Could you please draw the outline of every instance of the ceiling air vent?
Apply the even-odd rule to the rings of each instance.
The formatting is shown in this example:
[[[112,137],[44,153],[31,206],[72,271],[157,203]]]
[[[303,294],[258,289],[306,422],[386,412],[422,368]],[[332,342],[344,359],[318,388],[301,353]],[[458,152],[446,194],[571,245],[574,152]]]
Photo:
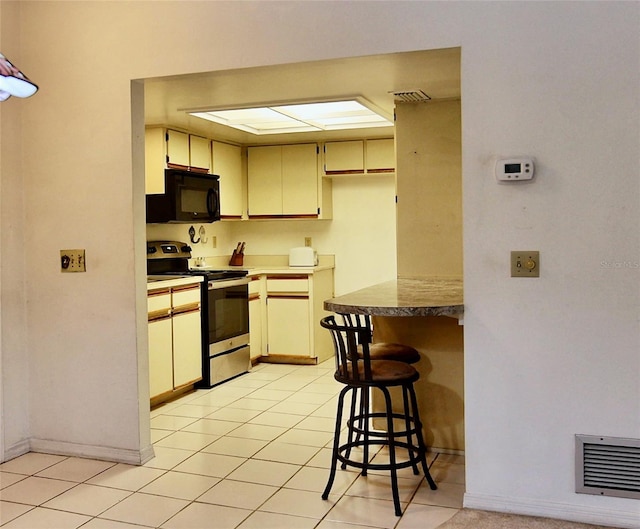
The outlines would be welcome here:
[[[420,90],[407,90],[403,91],[396,91],[390,92],[394,97],[395,101],[410,102],[425,102],[431,99],[424,91]]]
[[[634,439],[581,435],[576,435],[576,492],[580,493],[627,498],[640,499],[640,439]]]

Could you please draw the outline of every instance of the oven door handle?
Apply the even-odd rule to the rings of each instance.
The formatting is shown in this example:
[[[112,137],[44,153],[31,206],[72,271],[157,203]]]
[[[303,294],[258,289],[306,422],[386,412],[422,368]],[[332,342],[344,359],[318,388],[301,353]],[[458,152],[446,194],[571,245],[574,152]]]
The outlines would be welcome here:
[[[231,287],[244,285],[248,285],[251,280],[247,277],[243,277],[245,278],[230,280],[213,280],[208,282],[208,290],[221,289]]]

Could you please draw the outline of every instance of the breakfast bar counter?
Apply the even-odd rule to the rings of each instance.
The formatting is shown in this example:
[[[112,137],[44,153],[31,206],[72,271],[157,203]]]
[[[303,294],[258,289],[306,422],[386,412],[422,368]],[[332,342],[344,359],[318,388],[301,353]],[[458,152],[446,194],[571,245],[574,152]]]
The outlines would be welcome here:
[[[415,384],[427,445],[435,449],[457,453],[464,453],[464,375],[463,320],[463,282],[457,279],[439,279],[399,278],[324,301],[325,310],[341,314],[366,314],[371,315],[374,327],[373,342],[401,342],[420,351],[421,359],[415,366],[420,374],[420,380]]]
[[[461,317],[463,313],[463,293],[462,280],[452,279],[436,279],[401,278],[369,287],[338,297],[325,301],[324,305],[326,310],[338,313],[357,314],[367,314],[373,316],[446,316]]]

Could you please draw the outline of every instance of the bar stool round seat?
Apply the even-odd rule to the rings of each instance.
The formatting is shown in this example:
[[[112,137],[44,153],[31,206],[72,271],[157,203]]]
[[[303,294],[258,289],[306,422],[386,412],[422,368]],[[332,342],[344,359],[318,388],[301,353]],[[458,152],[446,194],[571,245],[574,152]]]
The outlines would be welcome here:
[[[370,372],[368,376],[367,383],[354,381],[349,370],[343,366],[337,369],[334,376],[335,380],[344,384],[351,384],[355,386],[367,386],[375,384],[384,384],[392,386],[406,382],[414,382],[419,379],[419,374],[414,367],[404,362],[393,360],[374,360],[372,359],[370,363]],[[358,376],[362,382],[367,376],[366,371],[365,361],[360,359],[357,365]]]
[[[419,378],[419,372],[410,364],[395,360],[372,360],[369,348],[370,328],[350,325],[337,325],[334,315],[321,319],[321,326],[331,331],[335,352],[336,368],[334,379],[344,385],[338,396],[337,410],[329,478],[321,498],[327,500],[336,475],[338,462],[342,464],[343,469],[349,466],[361,469],[361,475],[366,477],[368,470],[382,470],[390,472],[392,496],[396,515],[401,516],[402,510],[399,498],[397,475],[399,469],[412,467],[414,475],[420,474],[419,464],[431,489],[436,490],[437,486],[430,474],[426,460],[426,453],[414,384]],[[371,390],[379,390],[384,398],[384,410],[372,411],[370,404]],[[388,461],[372,462],[371,449],[384,447],[388,448]],[[390,390],[394,388],[394,395],[401,394],[402,410],[398,412],[399,402],[394,412]],[[345,403],[345,398],[349,393],[351,398],[344,430],[343,418]],[[385,430],[375,429],[371,426],[376,419],[385,425]]]

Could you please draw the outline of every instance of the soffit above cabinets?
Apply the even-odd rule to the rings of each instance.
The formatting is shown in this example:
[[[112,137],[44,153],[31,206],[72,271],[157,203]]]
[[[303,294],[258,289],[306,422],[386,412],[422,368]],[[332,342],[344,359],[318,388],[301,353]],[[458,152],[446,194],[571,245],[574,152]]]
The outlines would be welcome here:
[[[293,102],[307,102],[333,100],[358,95],[392,117],[399,99],[394,95],[400,92],[422,90],[431,100],[460,98],[460,48],[450,48],[438,50],[418,51],[249,68],[148,79],[145,80],[145,124],[150,125],[161,125],[179,128],[210,137],[246,145],[272,143],[277,136],[277,142],[288,143],[304,141],[325,141],[338,139],[387,137],[391,134],[389,126],[347,131],[331,131],[292,133],[273,135],[255,135],[191,116],[185,109],[210,108],[239,108],[277,103],[283,105]]]

